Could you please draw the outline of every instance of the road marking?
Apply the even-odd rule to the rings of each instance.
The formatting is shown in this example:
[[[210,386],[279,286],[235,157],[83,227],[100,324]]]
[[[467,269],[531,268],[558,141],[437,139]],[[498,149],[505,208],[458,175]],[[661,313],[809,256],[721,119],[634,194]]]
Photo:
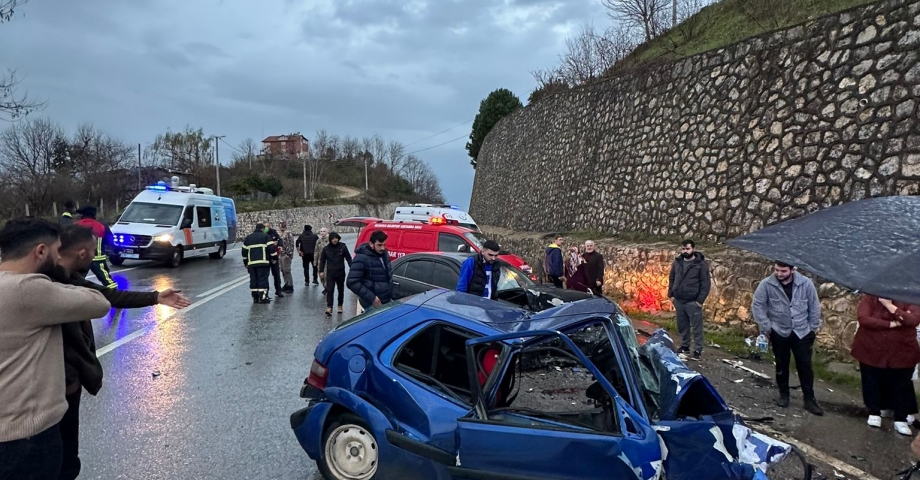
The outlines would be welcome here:
[[[248,282],[250,276],[246,275],[226,283],[220,286],[218,291],[200,301],[196,302],[182,310],[175,310],[163,319],[153,324],[125,336],[105,346],[98,349],[96,353],[97,357],[101,357],[115,349],[127,343],[152,331],[160,325],[170,320],[179,313],[190,311]]]
[[[754,429],[771,436],[776,439],[794,446],[800,450],[804,455],[809,456],[829,465],[834,468],[852,477],[867,480],[881,480],[849,464],[824,453],[808,444],[791,437],[768,426],[764,425],[757,425]]]

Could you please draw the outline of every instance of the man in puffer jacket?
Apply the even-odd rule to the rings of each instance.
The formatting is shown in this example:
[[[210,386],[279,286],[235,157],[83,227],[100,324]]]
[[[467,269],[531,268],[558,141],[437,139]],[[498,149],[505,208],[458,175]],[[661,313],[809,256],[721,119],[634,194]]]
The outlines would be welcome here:
[[[704,338],[703,331],[703,305],[711,289],[711,275],[703,253],[695,251],[695,244],[693,240],[687,239],[682,242],[681,255],[673,262],[669,276],[668,289],[668,295],[676,309],[678,330],[681,337],[680,351],[685,354],[689,353],[692,338],[694,358],[700,359],[703,349]]]
[[[382,230],[376,230],[371,234],[369,243],[359,247],[351,264],[346,283],[348,288],[359,298],[359,302],[362,308],[366,309],[388,303],[392,300],[393,293],[392,284],[392,270],[388,253],[385,246],[387,236]]]

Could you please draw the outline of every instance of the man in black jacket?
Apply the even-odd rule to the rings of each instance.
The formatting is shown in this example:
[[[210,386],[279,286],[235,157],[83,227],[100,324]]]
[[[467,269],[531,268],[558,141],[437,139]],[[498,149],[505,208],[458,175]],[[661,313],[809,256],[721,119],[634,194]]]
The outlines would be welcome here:
[[[59,479],[76,479],[82,466],[78,454],[79,424],[79,407],[83,387],[92,395],[96,395],[101,388],[103,371],[97,356],[91,320],[61,324],[64,351],[66,392],[68,409],[60,423],[63,452],[62,466]],[[91,228],[75,225],[65,228],[61,236],[60,259],[51,276],[54,281],[100,291],[114,308],[140,308],[160,304],[179,309],[187,307],[190,303],[187,297],[172,289],[162,291],[142,292],[110,289],[86,280],[85,276],[92,263],[97,244]]]
[[[695,251],[695,244],[693,240],[687,239],[682,242],[682,253],[673,263],[669,274],[668,295],[676,309],[678,330],[681,337],[681,353],[689,353],[692,333],[694,350],[693,354],[694,358],[700,358],[703,350],[703,305],[711,289],[711,280],[709,268],[702,253]]]
[[[334,290],[338,288],[338,314],[343,314],[344,290],[344,285],[346,277],[346,271],[345,267],[346,263],[351,267],[352,261],[351,255],[346,245],[341,242],[341,238],[339,234],[335,232],[331,232],[328,237],[330,242],[323,248],[320,257],[320,275],[325,276],[327,308],[325,314],[330,317],[332,310],[334,294]]]
[[[269,228],[263,224],[259,223],[255,227],[254,231],[244,239],[242,250],[243,263],[250,275],[250,289],[254,303],[265,304],[271,302],[268,297],[269,283],[268,277],[271,270],[270,260],[276,252],[276,246],[268,234]]]
[[[72,200],[68,200],[64,202],[64,210],[59,220],[60,224],[65,227],[74,224],[73,214],[75,209],[75,205]]]
[[[305,285],[309,285],[311,265],[313,270],[312,276],[314,285],[319,283],[317,276],[317,264],[314,262],[315,252],[319,238],[312,230],[312,225],[305,225],[303,232],[296,241],[296,247],[299,254],[303,259],[305,281]],[[320,249],[324,248],[320,245]]]
[[[359,302],[364,309],[385,304],[391,301],[393,296],[392,281],[392,271],[389,255],[385,246],[387,236],[382,230],[376,230],[371,234],[369,243],[360,246],[357,250],[347,278],[347,287],[359,297]],[[327,282],[327,291],[329,286]]]
[[[279,260],[279,256],[282,251],[286,247],[277,231],[273,229],[270,222],[266,220],[263,225],[267,228],[266,234],[270,237],[271,241],[275,248],[274,253],[270,254],[269,261],[270,271],[273,278],[277,298],[284,298]]]
[[[605,267],[604,258],[601,253],[596,251],[596,243],[592,240],[587,240],[584,245],[585,247],[585,253],[582,255],[586,263],[586,273],[589,284],[588,286],[593,294],[599,296],[603,295],[602,289],[604,278],[604,273]]]

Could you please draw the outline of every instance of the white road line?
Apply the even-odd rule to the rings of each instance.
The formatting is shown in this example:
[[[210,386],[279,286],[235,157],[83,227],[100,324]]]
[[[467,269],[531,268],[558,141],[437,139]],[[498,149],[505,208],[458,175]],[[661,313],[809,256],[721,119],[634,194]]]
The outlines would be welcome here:
[[[160,325],[170,320],[179,313],[190,311],[238,287],[243,285],[249,280],[249,276],[247,275],[221,285],[220,289],[210,296],[189,306],[184,309],[174,311],[163,319],[149,326],[131,333],[105,346],[98,349],[96,355],[100,357],[127,343],[152,331]]]
[[[794,446],[798,448],[804,455],[814,458],[852,477],[864,480],[879,480],[879,479],[849,464],[824,453],[812,446],[789,436],[770,427],[765,425],[758,425],[753,428],[776,439]]]
[[[206,297],[216,292],[225,288],[226,288],[226,284],[225,284],[223,285],[222,285],[202,293],[196,296],[196,298],[199,298]],[[239,279],[234,282],[242,281]]]

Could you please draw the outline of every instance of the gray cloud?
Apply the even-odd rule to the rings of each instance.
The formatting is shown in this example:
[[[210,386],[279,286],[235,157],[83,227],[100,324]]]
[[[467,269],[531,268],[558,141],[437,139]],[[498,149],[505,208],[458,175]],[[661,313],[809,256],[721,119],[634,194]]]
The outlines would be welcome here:
[[[469,133],[470,124],[418,143],[418,141],[475,117],[480,100],[497,87],[510,88],[525,100],[534,85],[529,72],[554,63],[566,33],[585,21],[605,22],[599,0],[316,0],[312,1],[266,0],[257,5],[219,0],[134,0],[130,2],[38,0],[27,3],[11,23],[0,25],[0,44],[15,47],[0,50],[0,67],[14,67],[26,76],[23,85],[34,95],[49,98],[49,107],[39,114],[52,117],[68,128],[87,120],[130,143],[149,143],[157,133],[190,125],[226,136],[231,145],[266,134],[324,129],[341,135],[366,136],[376,134],[413,145],[408,150],[423,149]],[[419,153],[440,177],[449,201],[466,206],[473,176],[462,140]]]

